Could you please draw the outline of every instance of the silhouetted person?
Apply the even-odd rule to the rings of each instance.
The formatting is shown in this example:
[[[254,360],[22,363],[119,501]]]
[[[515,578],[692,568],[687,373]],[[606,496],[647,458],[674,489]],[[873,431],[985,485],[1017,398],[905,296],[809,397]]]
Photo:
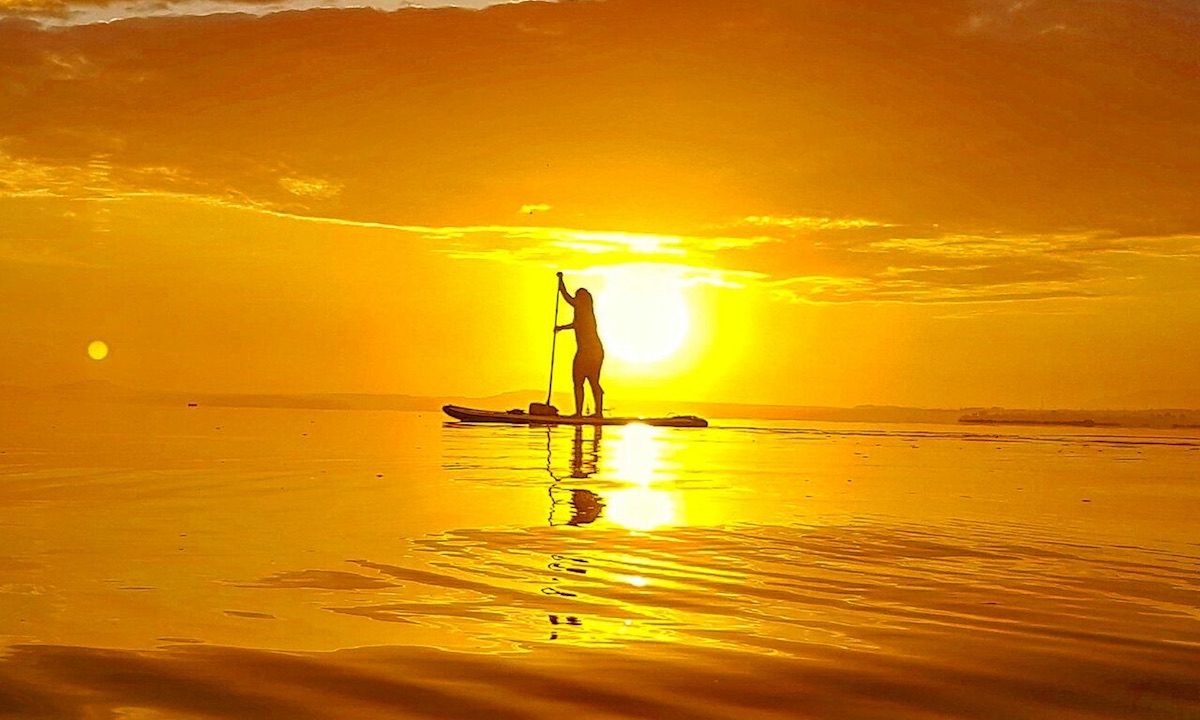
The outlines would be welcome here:
[[[574,416],[582,416],[584,390],[583,385],[585,380],[590,384],[595,405],[595,417],[601,417],[603,412],[603,390],[600,384],[600,375],[604,357],[604,350],[598,334],[592,296],[586,288],[579,288],[574,297],[566,290],[562,275],[559,271],[558,276],[560,294],[574,308],[574,317],[570,324],[555,327],[555,332],[570,329],[575,332],[577,349],[573,364],[573,375],[575,410]]]

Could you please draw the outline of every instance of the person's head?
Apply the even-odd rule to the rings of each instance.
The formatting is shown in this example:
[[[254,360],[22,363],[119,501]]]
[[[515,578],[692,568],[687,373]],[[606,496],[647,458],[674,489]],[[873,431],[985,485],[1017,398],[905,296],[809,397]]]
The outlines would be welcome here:
[[[576,296],[577,301],[582,301],[585,305],[590,306],[593,304],[593,298],[590,292],[585,288],[580,287],[577,291]]]

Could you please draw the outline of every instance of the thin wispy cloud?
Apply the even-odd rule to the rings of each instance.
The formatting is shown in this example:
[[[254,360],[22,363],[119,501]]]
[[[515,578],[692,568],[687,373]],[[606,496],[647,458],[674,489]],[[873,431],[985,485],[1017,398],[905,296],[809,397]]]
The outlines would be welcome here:
[[[472,226],[474,227],[405,228],[428,237],[449,241],[440,251],[458,259],[482,259],[506,262],[522,262],[532,259],[576,256],[581,254],[601,260],[616,258],[622,261],[632,257],[643,261],[654,258],[666,258],[676,262],[699,264],[713,259],[713,252],[730,247],[744,247],[755,242],[771,242],[770,238],[759,238],[755,241],[738,238],[646,234],[615,231],[598,231],[560,227],[522,226]]]
[[[279,180],[279,184],[290,193],[299,197],[327,200],[335,197],[342,192],[342,184],[318,178],[284,177]]]
[[[808,276],[769,283],[770,289],[780,297],[789,301],[816,304],[885,303],[943,304],[980,303],[992,305],[1058,299],[1102,298],[1118,294],[1111,280],[1096,278],[1069,281],[1045,280],[1022,282],[979,284],[981,283],[957,284],[938,277],[936,271],[926,271],[923,277],[859,278]]]
[[[409,8],[435,8],[450,7],[475,9],[522,0],[423,0],[419,3],[407,0],[126,0],[119,2],[108,0],[0,0],[0,19],[7,17],[34,20],[51,26],[96,24],[134,18],[151,18],[201,16],[223,13],[241,13],[257,15],[287,11],[323,9],[354,9],[367,8],[387,12]]]
[[[0,169],[0,198],[67,198],[96,201],[153,197],[254,212],[299,222],[376,229],[395,233],[398,243],[420,238],[429,250],[453,259],[505,263],[537,263],[556,268],[576,257],[588,257],[598,266],[657,262],[687,273],[690,281],[729,286],[759,288],[787,301],[823,304],[891,302],[938,303],[1005,303],[1063,298],[1095,298],[1126,294],[1137,274],[1113,256],[1189,260],[1200,259],[1200,235],[1122,237],[1108,231],[1036,234],[974,234],[926,228],[921,234],[870,219],[834,219],[812,216],[781,218],[750,214],[738,224],[753,226],[759,234],[745,237],[722,235],[669,235],[534,225],[416,225],[355,219],[292,209],[287,202],[256,200],[231,192],[205,192],[174,189],[196,184],[183,170],[163,167],[124,168],[117,172],[105,157],[97,157],[80,166],[42,163],[5,157]],[[334,199],[342,190],[342,184],[322,178],[281,176],[277,183],[296,201]],[[19,242],[10,241],[0,263],[66,262],[44,245],[37,251],[19,250]],[[906,233],[878,240],[877,232]],[[806,246],[813,252],[796,252]]]
[[[865,228],[894,227],[894,224],[861,218],[798,217],[747,216],[742,222],[747,225],[763,228],[781,228],[789,230],[804,230],[811,231],[834,230],[856,230]]]

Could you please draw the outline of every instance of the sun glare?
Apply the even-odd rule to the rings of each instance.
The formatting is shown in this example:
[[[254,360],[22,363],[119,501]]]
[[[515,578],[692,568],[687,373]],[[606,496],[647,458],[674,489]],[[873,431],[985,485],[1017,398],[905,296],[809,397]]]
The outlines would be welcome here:
[[[672,493],[652,487],[653,482],[664,471],[665,463],[661,455],[661,434],[659,429],[637,424],[624,427],[613,446],[614,453],[610,468],[615,478],[630,485],[606,494],[605,515],[611,522],[631,530],[646,531],[677,523],[679,519],[679,509]]]
[[[620,428],[617,439],[612,445],[611,469],[615,476],[623,482],[644,486],[649,485],[662,470],[663,463],[660,444],[661,429],[641,424],[632,424]]]
[[[649,270],[606,273],[603,291],[596,301],[596,313],[606,352],[617,359],[632,364],[650,365],[668,360],[678,352],[687,336],[689,325],[689,313],[679,281],[662,273]]]
[[[677,523],[679,514],[675,500],[669,492],[647,487],[632,487],[614,491],[606,496],[605,514],[613,522],[629,530],[646,532]]]

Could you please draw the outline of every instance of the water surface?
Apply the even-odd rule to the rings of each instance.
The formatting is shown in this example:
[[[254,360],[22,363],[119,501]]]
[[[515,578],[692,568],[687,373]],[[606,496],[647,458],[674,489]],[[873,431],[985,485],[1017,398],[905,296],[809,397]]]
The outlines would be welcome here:
[[[97,405],[7,408],[0,457],[0,714],[25,717],[547,717],[569,713],[591,717],[1200,717],[1200,483],[1200,438],[1186,432],[907,426],[719,421],[708,429],[487,427],[454,424],[435,414]]]

